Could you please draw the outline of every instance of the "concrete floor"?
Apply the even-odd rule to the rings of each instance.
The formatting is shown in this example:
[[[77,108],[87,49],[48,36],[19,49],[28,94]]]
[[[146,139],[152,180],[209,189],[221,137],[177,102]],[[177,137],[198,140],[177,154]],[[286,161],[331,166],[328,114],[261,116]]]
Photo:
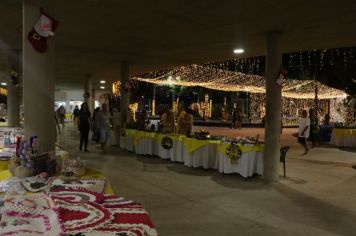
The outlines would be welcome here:
[[[95,144],[91,143],[89,148],[91,153],[78,153],[78,135],[69,124],[60,137],[60,145],[74,156],[78,155],[87,160],[90,166],[102,171],[110,180],[114,190],[118,195],[143,203],[149,212],[158,230],[159,235],[175,236],[190,235],[188,236],[228,235],[356,235],[356,171],[348,165],[339,165],[338,157],[346,157],[341,163],[350,163],[356,160],[356,153],[342,151],[338,149],[327,147],[320,147],[313,149],[307,157],[299,158],[302,149],[297,145],[292,145],[292,151],[288,154],[287,173],[287,178],[281,178],[280,183],[267,186],[260,178],[254,178],[246,181],[238,175],[223,175],[213,170],[191,169],[179,164],[153,157],[139,156],[114,147],[109,148],[106,153],[101,153]],[[293,144],[295,139],[290,137],[293,130],[283,135],[282,142]],[[261,132],[261,130],[243,129],[245,133]],[[324,161],[323,156],[327,158],[335,161]],[[311,161],[319,158],[323,161]]]

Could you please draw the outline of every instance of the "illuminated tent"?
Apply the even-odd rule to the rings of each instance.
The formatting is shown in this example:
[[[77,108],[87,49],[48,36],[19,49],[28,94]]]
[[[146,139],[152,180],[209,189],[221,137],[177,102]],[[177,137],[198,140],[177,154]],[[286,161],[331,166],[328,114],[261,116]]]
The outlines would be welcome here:
[[[225,91],[235,92],[239,91],[253,93],[265,93],[265,78],[261,76],[212,68],[199,65],[190,65],[176,68],[164,72],[152,77],[134,77],[130,79],[161,85],[195,86],[198,86],[210,89]],[[330,99],[340,97],[346,97],[346,93],[340,90],[332,88],[313,80],[285,80],[282,89],[282,96],[287,98],[308,99],[313,99],[315,96],[315,89],[317,86],[319,99]]]

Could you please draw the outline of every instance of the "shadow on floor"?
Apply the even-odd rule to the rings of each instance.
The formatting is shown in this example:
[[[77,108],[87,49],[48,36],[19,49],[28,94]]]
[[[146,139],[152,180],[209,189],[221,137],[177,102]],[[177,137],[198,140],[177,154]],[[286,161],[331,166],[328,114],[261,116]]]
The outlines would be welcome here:
[[[235,189],[252,190],[270,189],[271,187],[263,181],[263,179],[258,175],[254,175],[253,177],[245,178],[238,174],[224,174],[216,172],[211,178],[213,181],[222,186]]]
[[[200,168],[192,168],[184,166],[184,164],[183,163],[171,162],[167,167],[168,170],[171,171],[184,175],[197,176],[208,176],[212,175],[217,171],[215,170],[206,169]]]
[[[292,201],[296,204],[307,214],[311,215],[313,222],[310,222],[309,217],[305,218],[292,218],[297,222],[308,225],[312,223],[318,228],[322,229],[326,231],[332,232],[338,235],[346,235],[344,236],[353,235],[356,231],[356,223],[355,225],[356,215],[348,210],[329,203],[320,199],[315,198],[311,196],[307,195],[288,186],[281,183],[274,186],[275,190]]]
[[[339,149],[343,151],[356,153],[356,148],[354,147],[340,147]]]

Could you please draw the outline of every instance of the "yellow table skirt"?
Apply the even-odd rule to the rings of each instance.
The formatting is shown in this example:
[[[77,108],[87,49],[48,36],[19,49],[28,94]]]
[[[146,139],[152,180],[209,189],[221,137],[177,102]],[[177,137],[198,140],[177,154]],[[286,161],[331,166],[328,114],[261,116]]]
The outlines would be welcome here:
[[[356,129],[339,128],[338,128],[333,128],[333,131],[337,137],[348,136],[356,136]]]
[[[0,171],[8,170],[9,160],[5,160],[7,161],[0,161]]]
[[[246,145],[248,146],[244,145],[238,144],[242,152],[263,152],[264,150],[264,145],[252,145],[254,146]],[[224,143],[223,143],[219,145],[218,151],[221,153],[225,153],[228,146],[229,148],[230,144]]]
[[[136,146],[142,138],[152,138],[155,142],[160,143],[162,138],[168,136],[174,141],[182,142],[184,145],[188,153],[192,153],[201,148],[207,145],[212,144],[218,145],[218,152],[224,153],[229,144],[223,143],[219,140],[200,140],[180,135],[168,134],[141,131],[132,129],[126,129],[126,136],[133,136],[133,144]],[[254,146],[246,145],[248,146],[243,145],[239,145],[242,152],[251,152],[253,151],[262,152],[264,148],[264,145],[252,145]]]
[[[81,178],[95,178],[106,179],[104,175],[100,172],[96,170],[92,169],[88,169],[86,175]],[[2,181],[12,176],[11,173],[7,170],[2,170],[4,171],[0,171],[0,181]],[[106,195],[107,194],[114,194],[111,186],[109,182],[108,181],[104,191]]]

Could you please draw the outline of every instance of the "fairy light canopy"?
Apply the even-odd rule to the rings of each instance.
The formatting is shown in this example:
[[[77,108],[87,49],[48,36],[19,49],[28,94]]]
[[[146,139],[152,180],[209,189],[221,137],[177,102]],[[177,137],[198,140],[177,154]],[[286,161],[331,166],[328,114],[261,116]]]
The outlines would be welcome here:
[[[232,92],[266,93],[266,86],[265,79],[263,76],[248,74],[203,66],[193,64],[195,65],[183,66],[158,73],[151,73],[145,76],[139,76],[131,78],[133,80],[151,83],[159,85],[195,86],[199,86],[209,89]],[[287,98],[310,99],[315,98],[315,89],[317,86],[318,92],[318,98],[323,99],[330,99],[340,97],[347,97],[346,93],[340,90],[332,88],[313,80],[285,80],[282,89],[282,96]]]

